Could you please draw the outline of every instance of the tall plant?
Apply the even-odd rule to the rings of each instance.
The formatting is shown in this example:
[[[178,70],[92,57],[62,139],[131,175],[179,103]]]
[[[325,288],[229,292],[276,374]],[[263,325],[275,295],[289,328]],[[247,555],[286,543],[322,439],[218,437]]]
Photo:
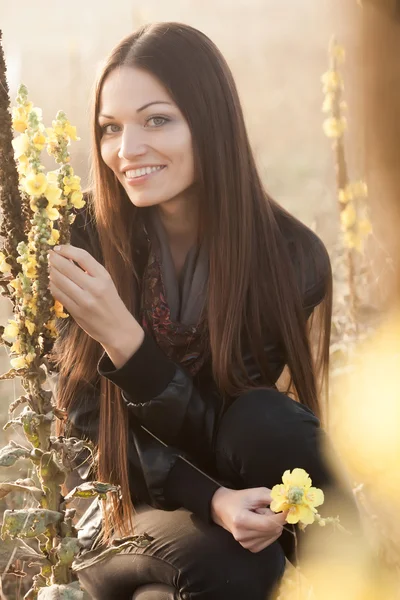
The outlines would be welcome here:
[[[23,492],[35,501],[36,506],[19,510],[5,510],[0,537],[4,540],[15,540],[18,545],[26,547],[24,539],[36,540],[36,547],[28,553],[41,567],[25,599],[30,600],[53,598],[56,591],[58,598],[83,600],[86,594],[80,587],[73,570],[73,561],[81,549],[74,523],[75,509],[67,506],[75,497],[106,497],[107,492],[120,493],[119,488],[102,482],[89,482],[75,488],[65,497],[61,492],[61,487],[84,446],[93,452],[92,444],[79,439],[51,436],[55,419],[67,419],[67,414],[56,407],[51,392],[42,387],[47,378],[48,355],[58,334],[56,324],[58,319],[68,318],[61,304],[53,298],[49,290],[49,275],[48,254],[50,247],[57,243],[66,244],[70,239],[70,227],[75,217],[74,211],[85,206],[79,179],[70,164],[69,145],[77,139],[76,128],[71,125],[63,112],[58,112],[51,128],[45,128],[42,119],[42,111],[29,101],[26,87],[21,84],[11,116],[4,56],[0,33],[0,205],[3,218],[0,231],[3,241],[0,264],[2,294],[12,302],[13,317],[5,327],[0,327],[1,342],[11,351],[11,367],[0,380],[20,378],[25,393],[8,407],[11,418],[4,428],[14,425],[22,427],[27,441],[24,445],[12,441],[0,450],[0,467],[10,467],[22,458],[31,460],[34,467],[33,478],[0,484],[0,498],[16,491]],[[96,561],[123,549],[129,544],[146,545],[151,538],[144,536],[131,536],[125,543],[99,554]],[[46,173],[41,161],[41,154],[45,147],[57,164],[57,169]],[[22,412],[13,417],[16,410],[23,406]],[[12,129],[18,134],[14,140]]]

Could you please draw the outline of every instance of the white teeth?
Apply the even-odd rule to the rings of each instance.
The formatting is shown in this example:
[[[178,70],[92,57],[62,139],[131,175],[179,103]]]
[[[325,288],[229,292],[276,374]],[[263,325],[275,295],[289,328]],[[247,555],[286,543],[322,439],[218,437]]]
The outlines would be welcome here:
[[[142,168],[129,170],[125,172],[125,176],[128,178],[133,178],[145,175],[145,174],[149,174],[155,171],[161,170],[164,166],[156,166],[152,167],[144,167]]]

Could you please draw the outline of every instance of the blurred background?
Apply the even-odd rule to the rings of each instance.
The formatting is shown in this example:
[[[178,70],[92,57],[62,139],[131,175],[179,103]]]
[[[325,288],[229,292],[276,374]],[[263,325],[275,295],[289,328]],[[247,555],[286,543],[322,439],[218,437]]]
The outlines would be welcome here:
[[[62,108],[77,127],[82,142],[73,145],[74,164],[83,178],[87,172],[88,158],[88,128],[92,86],[99,66],[115,44],[143,23],[158,21],[180,21],[197,27],[209,36],[223,52],[234,74],[243,104],[249,132],[265,184],[274,196],[309,225],[316,221],[328,243],[334,241],[336,233],[332,225],[336,203],[332,191],[333,173],[330,146],[322,132],[320,107],[322,98],[320,76],[327,68],[327,46],[332,33],[336,33],[347,46],[349,58],[346,68],[349,78],[353,78],[356,45],[347,9],[344,19],[337,0],[208,0],[151,0],[141,3],[130,0],[116,0],[112,3],[103,3],[92,0],[70,0],[67,4],[60,0],[39,0],[33,3],[23,0],[17,3],[1,0],[1,20],[12,98],[20,82],[24,82],[34,103],[43,109],[44,119],[49,125],[57,110]],[[357,169],[362,169],[362,157],[358,157]]]
[[[177,21],[193,25],[209,36],[221,50],[232,69],[241,98],[250,137],[264,185],[273,197],[320,236],[331,254],[335,284],[335,300],[331,374],[341,380],[333,395],[333,434],[346,460],[353,484],[369,490],[378,480],[380,495],[361,496],[377,551],[385,557],[384,565],[398,577],[400,570],[399,532],[391,528],[400,498],[400,408],[397,372],[400,367],[400,318],[393,312],[398,302],[399,251],[400,103],[400,23],[395,16],[396,0],[201,0],[148,0],[142,4],[129,0],[102,3],[92,0],[43,0],[14,2],[0,0],[0,18],[12,100],[21,81],[28,87],[30,100],[43,109],[44,122],[48,127],[59,108],[65,111],[82,140],[72,146],[73,166],[85,183],[88,174],[90,105],[97,69],[116,43],[144,23],[159,21]],[[328,46],[333,34],[346,51],[346,61],[341,67],[348,125],[345,137],[346,166],[351,180],[366,180],[369,191],[368,203],[373,229],[362,260],[355,263],[357,294],[361,299],[357,313],[348,310],[352,300],[348,290],[348,252],[342,245],[335,158],[331,142],[323,131],[321,75],[329,69]],[[395,598],[392,593],[361,588],[346,595],[344,587],[336,588],[332,579],[320,597],[324,599],[342,597],[357,600]],[[7,420],[8,402],[20,395],[19,382],[0,382],[0,424]],[[364,364],[355,366],[353,349],[366,340],[374,340],[364,353]],[[11,315],[11,304],[0,297],[1,324]],[[11,436],[24,440],[18,428],[0,433],[0,447]],[[4,345],[0,349],[0,368],[4,373],[10,365]],[[367,582],[366,571],[360,569],[360,581]],[[377,324],[387,319],[383,331]],[[350,383],[342,379],[350,374]]]

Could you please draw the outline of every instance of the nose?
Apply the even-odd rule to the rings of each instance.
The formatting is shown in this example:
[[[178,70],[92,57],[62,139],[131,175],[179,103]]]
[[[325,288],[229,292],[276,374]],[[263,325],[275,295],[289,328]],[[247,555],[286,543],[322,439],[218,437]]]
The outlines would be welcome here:
[[[118,157],[122,159],[130,160],[136,156],[140,156],[146,153],[147,149],[146,145],[142,137],[141,128],[137,128],[133,126],[126,126],[123,131],[121,138],[121,142],[120,147],[118,153]]]

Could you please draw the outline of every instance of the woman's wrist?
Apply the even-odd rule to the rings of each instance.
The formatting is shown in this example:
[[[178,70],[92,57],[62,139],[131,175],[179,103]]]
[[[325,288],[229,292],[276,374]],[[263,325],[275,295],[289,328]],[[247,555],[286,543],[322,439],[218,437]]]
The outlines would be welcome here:
[[[114,334],[112,342],[102,343],[102,345],[116,369],[121,368],[137,351],[143,343],[145,332],[133,316],[131,320],[119,335],[116,331]]]
[[[221,508],[225,501],[227,495],[232,490],[222,486],[217,489],[212,498],[211,503],[211,517],[214,523],[224,528],[224,525],[221,517],[222,513]]]

